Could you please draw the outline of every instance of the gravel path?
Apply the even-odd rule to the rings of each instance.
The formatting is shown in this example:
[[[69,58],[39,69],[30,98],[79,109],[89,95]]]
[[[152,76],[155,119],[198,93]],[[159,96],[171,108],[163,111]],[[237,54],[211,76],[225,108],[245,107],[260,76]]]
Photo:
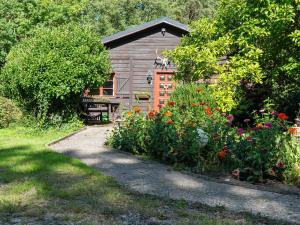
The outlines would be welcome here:
[[[184,199],[190,201],[203,203],[212,206],[223,206],[230,210],[239,212],[243,211],[261,215],[276,219],[281,219],[289,222],[292,224],[300,224],[300,196],[292,195],[287,195],[226,184],[205,180],[174,171],[170,167],[150,161],[145,161],[129,154],[111,150],[104,146],[106,132],[111,129],[111,126],[92,126],[57,143],[51,145],[51,148],[58,152],[74,157],[79,158],[82,162],[99,170],[105,174],[113,177],[121,184],[135,191],[176,199]]]

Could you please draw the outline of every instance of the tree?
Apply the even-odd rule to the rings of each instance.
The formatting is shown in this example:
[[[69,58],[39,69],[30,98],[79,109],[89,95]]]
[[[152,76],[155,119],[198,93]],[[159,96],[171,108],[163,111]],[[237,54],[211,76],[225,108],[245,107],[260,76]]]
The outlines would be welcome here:
[[[62,25],[73,21],[79,21],[84,14],[84,10],[86,9],[89,0],[49,0],[0,0],[0,68],[4,65],[6,56],[13,45],[14,45],[24,38],[29,37],[32,30],[42,26],[53,27]]]
[[[260,108],[266,99],[271,99],[278,109],[282,109],[287,106],[297,106],[296,102],[300,102],[300,95],[299,91],[300,83],[300,50],[299,45],[300,11],[299,0],[271,0],[267,1],[259,0],[255,1],[237,0],[221,0],[215,16],[212,20],[202,19],[196,22],[191,26],[192,30],[191,35],[183,39],[183,44],[174,51],[169,54],[177,65],[179,69],[177,76],[180,80],[187,76],[189,82],[202,78],[207,79],[214,73],[219,73],[219,83],[215,88],[215,93],[224,110],[236,110],[249,111]],[[227,56],[227,63],[219,65],[219,58]],[[293,116],[294,111],[291,107],[288,113]],[[288,100],[295,98],[292,103],[286,104]]]
[[[3,85],[3,89],[4,95],[17,101],[25,110],[33,113],[42,122],[48,118],[59,115],[64,118],[74,114],[78,108],[79,98],[83,90],[87,87],[96,87],[102,85],[107,79],[111,72],[108,52],[100,42],[97,34],[91,31],[91,27],[81,26],[71,23],[72,24],[56,27],[58,28],[38,28],[32,37],[21,41],[20,43],[14,46],[7,57],[7,61],[0,76],[0,81]]]

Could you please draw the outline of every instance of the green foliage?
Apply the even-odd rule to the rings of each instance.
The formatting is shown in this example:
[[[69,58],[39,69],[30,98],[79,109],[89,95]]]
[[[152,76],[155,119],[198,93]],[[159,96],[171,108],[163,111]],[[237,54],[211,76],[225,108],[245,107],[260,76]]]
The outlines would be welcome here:
[[[275,112],[272,113],[268,112],[264,112],[254,115],[254,121],[248,121],[246,120],[244,124],[245,128],[236,128],[236,135],[234,140],[230,146],[232,155],[234,155],[234,160],[237,160],[236,165],[238,165],[242,174],[240,179],[246,179],[249,181],[262,181],[266,178],[275,178],[279,180],[289,180],[292,178],[289,174],[297,163],[299,163],[300,157],[300,150],[292,135],[296,132],[295,128],[289,128],[290,126],[289,122],[287,122],[283,113],[279,114]]]
[[[1,9],[0,10],[0,68],[4,65],[6,56],[12,47],[22,39],[28,37],[31,33],[32,30],[42,26],[57,26],[74,21],[78,21],[87,5],[88,0],[71,0],[65,1],[53,0],[37,0],[39,1],[31,0],[22,1],[16,0],[0,0]]]
[[[209,79],[212,75],[219,74],[219,83],[215,88],[215,94],[221,105],[222,109],[228,111],[233,109],[238,113],[250,111],[262,107],[263,100],[270,97],[280,110],[285,107],[291,118],[295,115],[293,109],[284,106],[286,99],[294,99],[291,105],[296,104],[300,100],[297,94],[299,89],[300,60],[299,55],[299,37],[300,19],[299,2],[294,0],[277,1],[273,0],[269,1],[223,0],[220,4],[213,19],[202,19],[192,24],[190,36],[184,38],[181,46],[168,54],[179,68],[176,78],[189,82],[201,79]],[[219,63],[220,58],[227,57],[226,62]]]
[[[174,1],[170,0],[146,0],[142,1],[136,0],[28,0],[24,1],[16,0],[0,0],[0,68],[4,65],[5,59],[11,48],[22,39],[32,35],[32,31],[38,27],[55,27],[73,22],[91,25],[96,32],[100,35],[108,35],[118,31],[124,30],[130,26],[143,23],[162,16],[168,16],[174,19],[177,19],[183,22],[189,23],[193,20],[205,15],[211,15],[215,6],[214,1],[192,0],[185,1],[179,0]]]
[[[114,130],[108,142],[114,147],[137,154],[144,154],[177,166],[182,165],[196,171],[232,172],[239,179],[253,182],[262,181],[268,178],[298,184],[300,177],[299,171],[300,157],[300,149],[294,137],[295,128],[291,128],[285,113],[267,112],[252,115],[253,119],[247,119],[237,127],[237,122],[233,115],[221,112],[209,86],[194,84],[177,86],[168,104],[158,112],[150,111],[146,116],[141,114],[139,108],[135,107],[133,111],[127,113],[122,123]],[[269,109],[271,105],[267,104],[265,108]]]
[[[10,100],[6,98],[0,96],[0,128],[8,127],[10,123],[18,121],[21,118],[22,114],[20,109]]]
[[[125,151],[132,152],[136,154],[141,154],[145,153],[145,143],[147,143],[148,136],[147,132],[149,124],[149,121],[143,115],[138,112],[128,112],[124,114],[125,120],[121,125],[118,125],[117,129],[114,130],[109,140],[109,144],[113,146],[117,149],[121,149]]]
[[[206,86],[194,84],[178,86],[174,92],[167,106],[163,108],[158,112],[151,111],[145,116],[135,112],[129,112],[124,121],[113,133],[109,141],[113,147],[127,151],[140,154],[146,154],[170,163],[181,164],[191,167],[196,167],[200,170],[204,170],[213,166],[218,161],[217,152],[213,150],[207,151],[207,149],[218,149],[222,147],[226,141],[227,133],[230,129],[225,123],[227,120],[221,113],[216,103],[212,97],[210,88]],[[207,142],[208,140],[208,145],[204,147]]]
[[[90,27],[83,27],[71,23],[71,24],[54,28],[40,28],[35,31],[35,35],[31,38],[25,39],[13,48],[8,55],[6,64],[2,71],[0,78],[4,91],[5,95],[16,100],[21,105],[39,119],[42,124],[46,118],[53,121],[60,117],[62,121],[70,116],[73,117],[78,107],[80,95],[86,87],[94,87],[102,85],[110,74],[110,66],[108,53],[100,42],[97,34],[91,31]]]

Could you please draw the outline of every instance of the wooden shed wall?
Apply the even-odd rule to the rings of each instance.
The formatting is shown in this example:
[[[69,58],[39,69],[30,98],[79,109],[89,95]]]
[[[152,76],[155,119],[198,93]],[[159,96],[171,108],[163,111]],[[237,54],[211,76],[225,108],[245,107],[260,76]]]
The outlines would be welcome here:
[[[162,56],[161,51],[168,49],[174,49],[179,44],[182,31],[177,30],[174,28],[166,26],[159,26],[146,32],[143,32],[138,36],[133,39],[127,39],[113,43],[107,46],[110,50],[110,54],[112,65],[117,81],[117,92],[116,98],[119,99],[122,104],[121,108],[129,109],[132,106],[138,105],[142,107],[143,111],[147,111],[149,107],[153,107],[153,85],[149,85],[146,79],[148,70],[154,71],[153,65],[156,55],[156,48],[160,56]],[[150,100],[135,101],[134,93],[138,91],[149,92],[151,96]],[[161,28],[166,27],[166,32],[164,37],[161,33]],[[121,90],[119,90],[121,83],[123,85]]]

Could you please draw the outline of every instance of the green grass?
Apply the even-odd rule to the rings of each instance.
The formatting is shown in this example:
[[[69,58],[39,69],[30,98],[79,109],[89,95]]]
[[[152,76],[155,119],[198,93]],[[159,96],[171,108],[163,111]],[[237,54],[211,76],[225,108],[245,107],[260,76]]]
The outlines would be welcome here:
[[[198,204],[193,204],[182,201],[174,201],[135,193],[131,192],[120,186],[112,179],[101,174],[77,160],[62,155],[51,151],[46,146],[50,141],[66,135],[70,130],[59,131],[55,130],[49,130],[45,132],[28,132],[27,128],[19,127],[0,129],[0,224],[11,224],[16,220],[21,224],[26,224],[32,222],[36,224],[60,224],[64,223],[81,224],[122,224],[122,221],[141,221],[140,225],[145,224],[152,220],[158,221],[157,225],[167,220],[172,224],[242,224],[256,224],[261,223],[268,224],[278,224],[260,217],[255,217],[244,214],[236,214],[228,212],[221,207],[213,208]]]

